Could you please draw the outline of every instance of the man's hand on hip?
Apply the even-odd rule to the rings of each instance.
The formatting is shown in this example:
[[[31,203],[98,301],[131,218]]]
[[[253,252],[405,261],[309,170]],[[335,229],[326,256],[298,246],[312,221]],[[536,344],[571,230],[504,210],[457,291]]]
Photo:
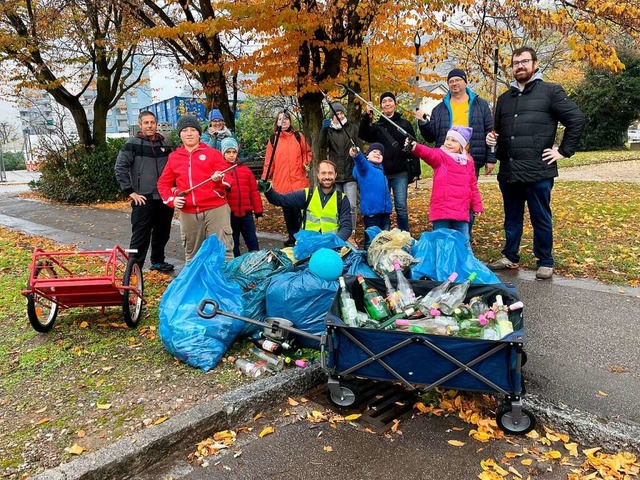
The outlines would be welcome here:
[[[485,175],[488,175],[493,171],[495,167],[495,163],[485,163]]]
[[[135,205],[139,206],[142,205],[146,204],[146,197],[142,195],[140,195],[134,192],[132,192],[129,196]]]
[[[559,160],[564,158],[564,156],[558,152],[558,150],[549,148],[544,150],[542,156],[542,160],[548,164],[551,164]]]

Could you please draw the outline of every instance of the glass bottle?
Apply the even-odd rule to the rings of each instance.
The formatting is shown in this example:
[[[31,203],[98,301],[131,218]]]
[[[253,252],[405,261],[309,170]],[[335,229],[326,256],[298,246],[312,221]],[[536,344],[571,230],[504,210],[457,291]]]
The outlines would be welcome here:
[[[367,285],[365,280],[362,275],[357,275],[357,279],[363,290],[365,308],[369,316],[375,320],[382,320],[388,318],[391,314],[386,304],[384,299],[376,289]]]
[[[500,295],[496,295],[496,302],[497,306],[496,317],[496,321],[500,335],[500,338],[502,338],[513,332],[513,326],[509,318],[508,309],[504,306],[502,296]]]
[[[433,304],[437,304],[450,287],[451,283],[455,281],[458,275],[457,273],[453,272],[444,282],[439,285],[435,287],[424,296],[422,298],[419,303],[419,309],[425,316],[429,316],[429,313],[432,308]]]
[[[355,302],[347,289],[345,284],[344,277],[340,276],[338,280],[339,280],[340,290],[340,300],[342,319],[346,325],[353,327],[357,326],[357,310]]]
[[[473,271],[463,283],[451,287],[438,303],[439,310],[445,315],[452,315],[455,308],[462,304],[466,296],[469,287],[478,274]]]
[[[258,347],[268,352],[278,354],[282,353],[284,346],[280,344],[265,338],[259,338],[257,339],[251,339],[252,343],[253,343]]]
[[[251,352],[254,355],[265,362],[268,368],[278,371],[282,370],[284,366],[284,360],[282,357],[276,356],[265,351],[257,347],[252,347]]]
[[[417,320],[400,319],[396,321],[396,326],[402,329],[408,329],[415,333],[421,333],[445,335],[452,335],[458,332],[459,328],[457,323],[454,318],[441,316],[440,317],[430,318],[425,318]]]
[[[482,314],[479,318],[479,322],[484,325],[481,332],[481,338],[487,340],[500,340],[500,333],[496,322],[495,321],[495,314],[493,310],[489,310],[486,314]]]
[[[400,294],[392,285],[390,280],[388,276],[383,273],[382,276],[385,284],[387,297],[386,298],[389,308],[394,314],[399,314],[403,312]]]
[[[262,376],[266,372],[267,368],[264,362],[261,361],[257,362],[253,362],[246,359],[238,359],[235,361],[235,365],[240,371],[249,376],[255,378]]]
[[[412,305],[416,303],[416,296],[414,291],[409,282],[404,275],[398,261],[394,259],[393,263],[397,278],[396,288],[399,293],[402,300],[402,307]]]
[[[481,296],[477,296],[470,299],[469,303],[469,307],[472,313],[474,318],[479,318],[480,315],[485,313],[489,310],[488,306]]]

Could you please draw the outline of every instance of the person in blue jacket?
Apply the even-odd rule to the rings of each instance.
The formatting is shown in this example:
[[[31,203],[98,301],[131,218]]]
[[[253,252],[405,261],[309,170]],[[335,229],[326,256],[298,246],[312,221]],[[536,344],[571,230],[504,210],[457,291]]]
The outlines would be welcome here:
[[[214,148],[221,151],[222,141],[226,138],[232,138],[237,141],[232,131],[226,126],[222,113],[219,109],[214,109],[209,112],[208,119],[209,122],[208,127],[203,127],[203,133],[201,138],[201,142],[205,143],[210,147]]]
[[[390,215],[392,211],[391,197],[387,179],[384,173],[383,165],[384,147],[381,143],[372,143],[366,153],[366,157],[359,149],[352,147],[349,153],[354,159],[353,176],[358,184],[360,192],[360,211],[363,218],[365,230],[365,238],[364,245],[365,251],[369,247],[371,240],[366,233],[366,229],[373,226],[377,226],[382,230],[390,230]]]
[[[493,119],[488,102],[472,91],[467,85],[467,75],[462,69],[454,68],[448,73],[447,80],[449,91],[442,101],[433,110],[430,117],[421,109],[416,109],[416,116],[420,132],[427,143],[434,143],[437,149],[444,144],[448,132],[453,125],[471,127],[473,132],[469,145],[469,153],[474,161],[476,174],[478,178],[481,168],[485,167],[485,175],[491,173],[496,163],[495,154],[491,152],[491,147],[487,146],[485,139],[487,134],[493,130]],[[472,237],[472,229],[474,221],[474,214],[470,211],[469,230],[470,239]]]

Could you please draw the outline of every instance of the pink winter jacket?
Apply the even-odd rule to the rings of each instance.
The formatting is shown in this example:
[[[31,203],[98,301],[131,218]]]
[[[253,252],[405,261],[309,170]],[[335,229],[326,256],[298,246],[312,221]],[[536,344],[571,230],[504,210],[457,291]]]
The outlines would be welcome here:
[[[433,168],[434,172],[432,192],[431,196],[429,221],[444,220],[469,221],[469,211],[472,210],[476,213],[483,212],[483,207],[481,197],[477,185],[474,162],[471,156],[467,154],[468,160],[466,165],[461,165],[445,152],[439,148],[432,148],[416,143],[413,153]]]

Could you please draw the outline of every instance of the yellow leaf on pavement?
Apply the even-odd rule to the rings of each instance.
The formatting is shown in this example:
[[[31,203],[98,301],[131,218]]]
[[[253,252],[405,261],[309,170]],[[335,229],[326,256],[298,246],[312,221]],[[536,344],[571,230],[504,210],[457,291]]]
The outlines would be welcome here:
[[[169,417],[167,416],[163,416],[154,421],[154,424],[157,425],[162,423],[166,421]]]
[[[274,433],[275,429],[271,426],[267,426],[260,432],[259,437],[261,438],[267,435]]]
[[[74,443],[73,447],[69,447],[65,448],[65,451],[73,455],[79,455],[83,453],[86,449],[83,447],[79,445]]]
[[[259,419],[264,417],[265,416],[261,413],[258,413],[258,414],[254,416],[253,421],[255,421]]]
[[[608,396],[608,393],[601,391],[599,391],[597,392],[599,396]]]
[[[559,451],[553,450],[548,452],[544,455],[548,458],[555,459],[559,459],[563,456],[562,455]]]
[[[514,467],[510,466],[509,468],[509,472],[516,476],[520,478],[522,478],[522,476]]]
[[[490,470],[487,470],[480,473],[477,478],[480,480],[503,480],[502,476],[495,472]]]
[[[465,445],[467,443],[457,440],[448,440],[448,442],[447,443],[453,446],[460,447]]]
[[[97,409],[106,410],[106,409],[110,409],[112,405],[111,403],[107,403],[103,404],[97,403]]]
[[[528,432],[525,436],[529,438],[536,439],[540,437],[540,436],[536,430],[531,430],[533,431]]]
[[[287,402],[292,406],[298,406],[299,404],[300,403],[290,397],[288,397]]]
[[[510,458],[516,458],[523,455],[522,453],[512,452],[506,452],[505,455],[505,457]]]
[[[327,452],[333,452],[333,448],[330,446],[326,446],[322,448],[324,449],[323,450]]]
[[[583,454],[587,456],[591,456],[600,450],[601,450],[601,447],[596,447],[594,448],[583,450]]]
[[[345,417],[345,421],[352,421],[357,419],[361,417],[361,414],[352,414]]]
[[[578,456],[578,450],[577,452],[578,444],[576,443],[565,443],[564,446],[569,452],[570,455],[573,456]]]
[[[521,464],[527,466],[531,465],[533,463],[533,459],[528,458],[526,459],[521,460]]]

